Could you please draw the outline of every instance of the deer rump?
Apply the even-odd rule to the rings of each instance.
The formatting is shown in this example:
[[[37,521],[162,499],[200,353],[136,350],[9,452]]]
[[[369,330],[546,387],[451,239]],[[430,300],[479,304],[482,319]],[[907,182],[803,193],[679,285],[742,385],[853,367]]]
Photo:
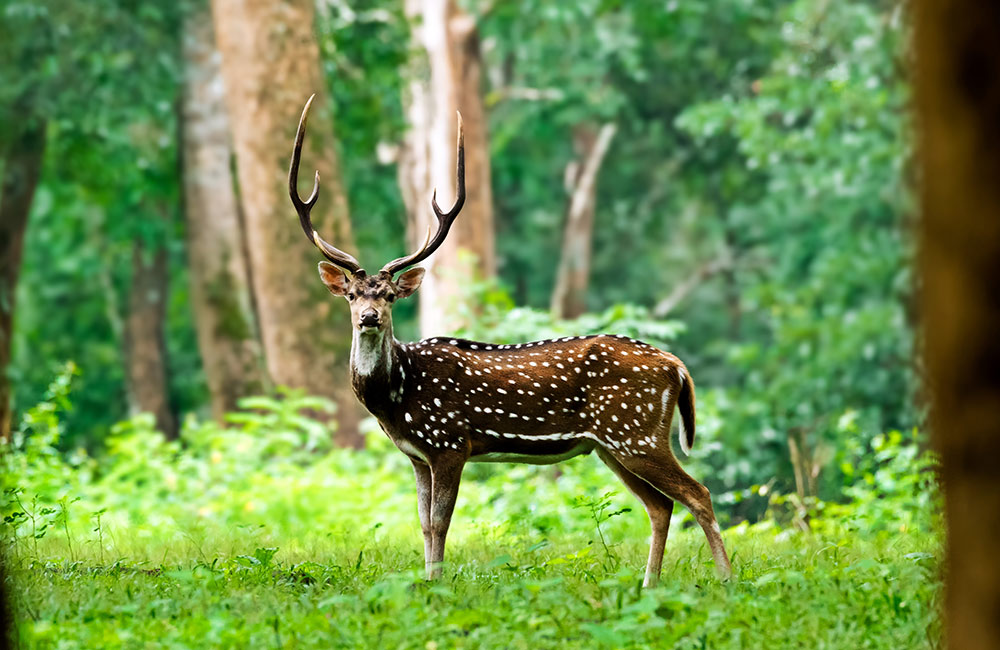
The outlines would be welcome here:
[[[450,449],[468,449],[469,461],[550,464],[593,451],[598,445],[618,454],[645,456],[656,450],[669,449],[669,429],[674,408],[680,406],[682,418],[681,448],[688,453],[694,434],[694,390],[680,359],[653,346],[624,336],[599,335],[574,337],[512,345],[487,344],[459,339],[435,338],[408,345],[410,362],[403,392],[418,399],[402,401],[411,406],[397,425],[417,434],[417,446]]]

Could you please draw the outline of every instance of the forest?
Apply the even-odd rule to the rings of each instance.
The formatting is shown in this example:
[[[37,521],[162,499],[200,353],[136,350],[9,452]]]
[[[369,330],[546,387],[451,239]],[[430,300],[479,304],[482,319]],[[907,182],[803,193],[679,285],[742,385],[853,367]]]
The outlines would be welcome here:
[[[8,0],[0,10],[0,395],[3,543],[15,642],[26,647],[757,647],[942,648],[944,509],[930,442],[916,275],[920,175],[914,157],[912,16],[903,0],[719,0],[715,2],[480,0],[162,0]],[[467,201],[446,242],[428,261],[421,290],[395,305],[393,324],[399,341],[446,335],[503,345],[605,332],[637,338],[681,358],[697,385],[697,441],[680,464],[708,489],[733,563],[733,579],[720,582],[695,517],[676,507],[659,587],[639,589],[650,527],[640,503],[593,454],[555,465],[471,464],[466,468],[441,581],[424,581],[413,469],[350,390],[352,326],[347,302],[328,293],[314,270],[323,256],[302,232],[288,193],[289,160],[302,106],[315,93],[298,186],[305,197],[317,168],[323,187],[311,219],[319,234],[372,270],[419,247],[434,220],[431,197],[448,206],[455,200],[457,110],[464,124]]]

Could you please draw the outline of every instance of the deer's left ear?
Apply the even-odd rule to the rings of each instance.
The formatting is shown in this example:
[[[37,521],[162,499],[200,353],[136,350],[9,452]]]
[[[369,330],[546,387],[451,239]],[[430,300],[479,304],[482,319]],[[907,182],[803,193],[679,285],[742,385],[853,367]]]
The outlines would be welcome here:
[[[350,285],[350,281],[345,273],[334,265],[325,261],[320,261],[318,267],[318,271],[321,279],[324,284],[332,294],[340,296],[345,296],[348,292]]]
[[[425,273],[425,269],[418,267],[409,270],[400,275],[396,283],[398,298],[405,298],[413,294],[419,288]]]

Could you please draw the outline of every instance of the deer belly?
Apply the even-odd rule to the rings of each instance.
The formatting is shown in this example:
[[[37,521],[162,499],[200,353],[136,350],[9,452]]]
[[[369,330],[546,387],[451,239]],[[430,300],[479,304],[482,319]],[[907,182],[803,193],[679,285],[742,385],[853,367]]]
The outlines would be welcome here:
[[[590,453],[595,445],[594,441],[577,439],[564,441],[546,441],[532,442],[524,441],[504,447],[506,448],[474,455],[469,458],[469,462],[506,462],[545,465],[561,462],[579,455]]]

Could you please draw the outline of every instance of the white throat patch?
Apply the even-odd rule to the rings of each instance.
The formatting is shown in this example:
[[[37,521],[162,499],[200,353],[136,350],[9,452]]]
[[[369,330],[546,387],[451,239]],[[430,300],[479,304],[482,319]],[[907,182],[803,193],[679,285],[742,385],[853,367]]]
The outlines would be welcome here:
[[[388,370],[391,363],[391,357],[388,353],[386,342],[388,338],[385,331],[372,335],[362,335],[356,328],[352,336],[351,359],[351,366],[353,371],[362,376],[370,375],[384,358]]]

